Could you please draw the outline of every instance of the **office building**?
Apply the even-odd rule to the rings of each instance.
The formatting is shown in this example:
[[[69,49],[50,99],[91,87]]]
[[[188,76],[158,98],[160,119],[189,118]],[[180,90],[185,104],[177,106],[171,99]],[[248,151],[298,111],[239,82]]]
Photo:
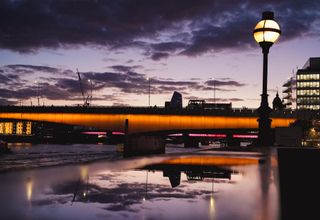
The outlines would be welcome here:
[[[298,69],[297,73],[296,74],[296,87],[297,105],[297,109],[302,109],[319,110],[320,108],[320,57],[311,57],[313,58],[309,58],[305,65],[304,65],[302,69]]]

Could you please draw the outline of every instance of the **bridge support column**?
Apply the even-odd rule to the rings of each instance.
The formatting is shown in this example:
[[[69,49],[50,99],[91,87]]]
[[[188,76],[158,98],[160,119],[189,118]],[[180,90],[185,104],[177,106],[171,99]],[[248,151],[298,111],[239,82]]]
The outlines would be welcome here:
[[[199,138],[197,137],[191,137],[187,134],[183,134],[184,147],[187,148],[198,148],[199,146]]]
[[[124,145],[123,156],[126,157],[141,155],[157,154],[161,154],[165,153],[165,142],[164,138],[160,136],[144,135],[134,134],[130,135],[128,131],[129,131],[129,122],[127,118],[125,121],[125,140]]]
[[[134,156],[141,155],[157,154],[161,154],[165,153],[165,142],[163,138],[159,136],[138,135],[129,135],[126,139],[124,146],[124,151],[123,153],[124,157]]]
[[[234,138],[233,138],[232,134],[228,134],[227,136],[227,140],[225,141],[227,141],[227,145],[228,147],[235,146],[240,146],[240,139]]]

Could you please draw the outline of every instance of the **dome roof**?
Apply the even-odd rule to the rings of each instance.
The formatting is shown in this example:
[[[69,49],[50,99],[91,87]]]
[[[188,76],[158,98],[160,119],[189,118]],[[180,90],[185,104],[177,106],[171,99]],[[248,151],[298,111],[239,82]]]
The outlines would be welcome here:
[[[274,110],[278,109],[279,110],[283,109],[284,106],[278,94],[278,91],[276,95],[276,96],[273,100],[272,105],[273,103],[273,108]]]

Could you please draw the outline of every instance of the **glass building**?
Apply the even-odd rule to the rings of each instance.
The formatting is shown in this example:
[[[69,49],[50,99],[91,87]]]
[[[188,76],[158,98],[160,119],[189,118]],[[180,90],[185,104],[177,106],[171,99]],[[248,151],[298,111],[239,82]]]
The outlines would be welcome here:
[[[298,69],[297,73],[296,74],[296,93],[297,105],[297,109],[304,109],[319,110],[320,108],[320,57],[315,57],[313,58],[309,58],[305,65],[304,65],[302,69]]]

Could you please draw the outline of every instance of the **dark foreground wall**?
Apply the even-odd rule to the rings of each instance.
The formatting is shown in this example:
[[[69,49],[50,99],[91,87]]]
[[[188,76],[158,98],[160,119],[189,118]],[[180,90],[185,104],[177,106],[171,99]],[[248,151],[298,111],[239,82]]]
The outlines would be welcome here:
[[[314,148],[304,148],[300,147],[298,148],[278,148],[278,159],[279,171],[280,191],[281,213],[281,219],[320,219],[320,149]]]

